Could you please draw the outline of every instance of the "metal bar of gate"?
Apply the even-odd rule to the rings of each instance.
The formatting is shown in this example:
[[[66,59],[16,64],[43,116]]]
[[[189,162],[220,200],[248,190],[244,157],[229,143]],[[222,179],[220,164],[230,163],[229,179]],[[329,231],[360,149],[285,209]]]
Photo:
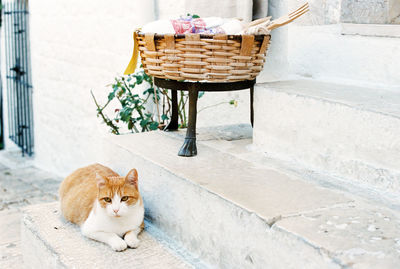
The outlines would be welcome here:
[[[30,156],[33,152],[33,127],[32,104],[32,90],[30,74],[29,52],[28,27],[28,19],[27,2],[23,0],[15,0],[13,1],[8,1],[5,6],[6,8],[4,12],[5,20],[6,70],[8,106],[9,136],[22,150],[22,154],[26,153]]]
[[[12,58],[13,59],[14,58],[12,46],[12,37],[13,25],[11,13],[12,7],[12,3],[8,1],[7,6],[6,14],[7,30],[6,38],[7,48],[6,53],[8,56],[8,62],[6,68],[7,78],[7,82],[8,88],[7,86],[8,101],[9,113],[8,111],[9,119],[9,135],[12,140],[13,140],[15,120],[14,115],[14,96],[12,88],[13,88],[13,83],[10,77],[12,76],[10,68],[13,64]]]

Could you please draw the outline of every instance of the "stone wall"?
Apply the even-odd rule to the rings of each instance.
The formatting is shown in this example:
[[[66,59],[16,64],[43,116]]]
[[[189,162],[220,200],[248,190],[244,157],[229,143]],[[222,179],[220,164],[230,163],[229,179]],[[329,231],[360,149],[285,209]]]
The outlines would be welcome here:
[[[100,124],[100,120],[96,116],[96,108],[90,94],[91,89],[99,99],[104,102],[109,89],[107,85],[113,82],[114,77],[122,74],[129,61],[133,48],[132,33],[133,29],[147,21],[154,20],[154,9],[151,1],[132,1],[128,0],[112,2],[104,0],[80,1],[76,0],[60,1],[43,0],[41,1],[30,1],[30,28],[34,100],[33,104],[34,112],[35,142],[35,162],[41,168],[61,174],[66,174],[77,167],[91,163],[96,162],[97,156],[101,154],[102,142],[100,138],[108,134],[108,127]]]
[[[400,1],[398,0],[391,0],[389,4],[389,18],[388,22],[392,24],[400,24]]]
[[[341,0],[310,0],[306,2],[308,2],[310,7],[310,12],[306,15],[299,19],[293,22],[293,24],[300,25],[318,25],[335,24],[340,22]],[[293,0],[288,0],[288,10],[295,10],[304,3],[303,1]]]
[[[341,22],[353,23],[376,24],[400,24],[400,0],[361,0],[357,1],[351,0],[342,0],[341,13]]]
[[[66,0],[58,1],[43,0],[30,2],[31,23],[30,27],[34,94],[35,134],[35,160],[38,166],[56,173],[65,174],[79,166],[94,162],[101,151],[104,136],[108,137],[108,128],[100,124],[100,120],[96,117],[96,110],[90,95],[91,89],[100,100],[105,100],[108,90],[107,85],[113,81],[114,77],[121,74],[129,61],[132,49],[132,29],[154,19],[174,17],[190,12],[206,16],[217,15],[233,17],[251,13],[251,2],[243,1],[234,8],[218,8],[224,3],[240,3],[233,1],[217,2],[209,1],[209,6],[204,6],[204,2],[184,0],[175,1],[169,0],[150,1],[126,0],[111,3],[105,0],[89,1]],[[400,38],[381,38],[357,36],[343,36],[340,30],[341,0],[310,0],[311,12],[289,26],[274,31],[264,70],[256,80],[260,82],[281,79],[294,75],[335,80],[353,80],[357,82],[396,85],[400,85],[399,62],[394,60],[400,58]],[[198,114],[198,126],[206,126],[249,122],[249,98],[248,91],[223,93],[208,93],[199,100],[199,110],[209,107]],[[268,6],[268,14],[276,18],[299,6],[302,2],[291,0],[286,1],[270,0]],[[232,98],[238,101],[237,107],[227,104]],[[388,3],[398,8],[394,1]]]
[[[203,17],[208,17],[215,16],[228,18],[231,17],[240,17],[247,21],[250,21],[252,16],[252,4],[253,0],[225,0],[215,1],[209,0],[205,1],[185,0],[179,0],[175,1],[171,0],[157,0],[158,6],[158,13],[160,19],[166,19],[171,18],[178,17],[182,15],[186,15],[187,13],[200,15],[198,16]]]
[[[174,17],[184,14],[196,6],[195,1],[150,1],[126,0],[114,2],[103,0],[78,1],[74,0],[63,0],[58,1],[44,0],[40,1],[30,1],[30,27],[34,108],[35,148],[35,164],[44,169],[64,176],[74,169],[97,161],[103,153],[102,148],[109,135],[109,130],[96,116],[96,108],[90,94],[91,89],[100,102],[104,103],[109,89],[108,85],[113,82],[115,77],[122,74],[131,56],[133,46],[132,37],[133,29],[155,19]],[[249,91],[227,93],[207,93],[199,102],[199,110],[205,109],[198,114],[198,126],[206,126],[222,124],[249,123]],[[208,1],[215,6],[206,13],[199,9],[204,16],[216,15],[215,11],[222,12],[213,1]],[[232,98],[238,101],[237,107],[227,104]],[[233,7],[229,16],[236,16],[238,8]],[[251,6],[247,8],[251,11]]]
[[[303,77],[328,80],[340,83],[379,85],[381,87],[397,88],[400,83],[399,63],[395,60],[400,56],[400,42],[398,25],[389,25],[389,12],[395,17],[398,0],[362,0],[358,1],[344,0],[310,0],[310,12],[288,26],[287,44],[288,50],[287,56],[290,75],[299,75]],[[295,10],[302,2],[295,0],[288,0],[288,10]],[[274,31],[270,49],[274,49]],[[369,24],[385,23],[377,26]],[[347,28],[350,22],[351,32]]]

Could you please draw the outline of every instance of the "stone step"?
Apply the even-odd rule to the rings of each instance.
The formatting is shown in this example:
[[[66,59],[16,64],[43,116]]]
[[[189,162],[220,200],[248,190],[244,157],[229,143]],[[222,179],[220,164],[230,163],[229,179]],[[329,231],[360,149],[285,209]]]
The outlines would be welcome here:
[[[273,164],[267,159],[255,161],[251,158],[256,154],[248,151],[252,141],[233,132],[229,133],[204,134],[199,129],[198,153],[197,157],[185,158],[176,155],[183,141],[180,132],[171,133],[155,132],[140,134],[117,136],[108,139],[103,148],[106,158],[100,161],[124,174],[132,167],[138,168],[140,189],[143,196],[148,220],[181,247],[186,249],[197,258],[217,268],[395,268],[400,262],[400,213],[383,205],[336,189],[326,185],[322,186],[308,178],[308,174],[294,173]]]
[[[312,80],[292,80],[258,84],[255,91],[255,111],[254,144],[260,150],[273,158],[291,162],[296,166],[300,166],[345,179],[341,184],[352,184],[360,188],[369,189],[374,192],[380,192],[381,197],[391,197],[398,200],[400,192],[400,89],[387,89],[371,88],[342,85]]]
[[[178,248],[172,249],[170,244],[163,237],[156,228],[146,225],[146,231],[139,235],[141,242],[140,248],[134,249],[128,249],[123,252],[116,252],[106,245],[83,237],[76,225],[64,221],[60,216],[58,202],[35,205],[25,208],[22,223],[21,237],[22,243],[22,249],[25,268],[30,268],[34,269],[41,268],[106,268],[104,269],[114,268],[202,268],[201,264],[194,261],[191,264],[189,256],[185,254],[183,250]]]

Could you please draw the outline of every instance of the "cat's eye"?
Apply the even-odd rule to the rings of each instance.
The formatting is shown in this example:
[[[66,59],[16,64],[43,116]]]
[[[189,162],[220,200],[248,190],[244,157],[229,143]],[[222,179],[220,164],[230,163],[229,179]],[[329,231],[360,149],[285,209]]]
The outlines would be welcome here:
[[[111,198],[107,197],[106,197],[104,198],[103,198],[105,202],[110,203],[112,202]]]
[[[121,201],[126,201],[130,198],[127,196],[123,196],[121,199]]]

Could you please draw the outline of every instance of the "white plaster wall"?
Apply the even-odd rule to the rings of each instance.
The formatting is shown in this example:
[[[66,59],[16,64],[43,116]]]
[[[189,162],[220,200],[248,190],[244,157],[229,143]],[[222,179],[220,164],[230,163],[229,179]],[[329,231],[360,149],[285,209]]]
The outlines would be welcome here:
[[[113,82],[115,76],[122,74],[132,54],[132,33],[135,28],[155,19],[175,17],[184,14],[189,7],[195,9],[192,13],[199,11],[204,16],[209,16],[205,9],[201,10],[201,5],[196,6],[194,1],[121,1],[113,2],[104,0],[96,1],[57,1],[43,0],[30,2],[32,65],[34,93],[35,137],[35,162],[37,166],[55,173],[65,175],[76,168],[97,161],[102,153],[103,136],[108,136],[109,129],[96,116],[96,109],[90,94],[91,89],[100,102],[105,101],[109,89],[107,85]],[[198,126],[240,123],[249,123],[249,95],[248,91],[225,93],[207,93],[199,102],[199,110],[205,107],[223,102],[223,104],[202,111],[198,118]],[[237,107],[227,104],[232,98],[238,101]],[[238,13],[236,8],[232,14],[225,14],[233,17]],[[247,6],[251,15],[251,4]],[[209,9],[211,15],[216,9]]]
[[[35,160],[37,165],[53,172],[64,174],[79,166],[94,162],[101,146],[99,137],[107,135],[108,130],[96,117],[95,107],[90,95],[92,89],[99,100],[105,100],[108,90],[105,86],[112,82],[114,77],[122,73],[130,58],[132,47],[132,32],[134,28],[154,19],[175,17],[187,12],[198,13],[204,16],[214,15],[215,9],[209,9],[209,14],[193,1],[181,0],[177,1],[165,0],[156,1],[156,6],[150,1],[126,0],[115,2],[103,0],[93,1],[43,1],[30,1],[32,66],[34,93],[35,135]],[[317,0],[311,2],[312,6],[311,13],[318,14],[327,20],[319,19],[315,22],[306,17],[302,19],[295,25],[275,30],[272,34],[272,40],[264,70],[257,80],[261,82],[285,78],[293,74],[311,77],[342,78],[378,83],[395,84],[399,82],[399,63],[393,60],[399,55],[399,39],[345,36],[341,36],[338,24],[331,26],[308,26],[311,20],[312,25],[324,23],[335,23],[337,0],[326,0],[326,5],[318,9]],[[206,126],[249,122],[249,98],[248,91],[222,93],[207,93],[199,102],[199,111],[205,107],[223,102],[224,104],[204,110],[198,115],[198,126]],[[303,2],[270,0],[268,5],[269,13],[274,18],[287,14],[288,10],[298,6]],[[237,16],[239,8],[234,10],[223,16]],[[227,104],[232,98],[238,101],[237,107]],[[244,6],[251,7],[247,0]]]
[[[296,93],[290,98],[283,98],[281,94],[275,93],[273,84],[266,84],[265,88],[261,85],[255,89],[255,110],[254,145],[269,155],[282,160],[301,161],[294,166],[305,167],[317,170],[323,173],[327,172],[354,181],[358,186],[359,182],[366,183],[374,189],[399,193],[398,183],[399,175],[395,164],[389,167],[396,153],[395,146],[398,141],[391,140],[381,133],[374,135],[367,129],[382,131],[387,130],[396,132],[396,124],[383,128],[380,124],[388,123],[388,120],[378,119],[373,120],[379,113],[359,117],[358,111],[339,106],[324,107],[325,103],[324,99],[317,98],[296,108],[295,103],[300,102],[309,95],[298,83],[289,87]],[[368,35],[345,34],[340,19],[342,0],[310,0],[310,12],[291,24],[273,32],[267,61],[258,81],[285,80],[295,77],[302,77],[333,82],[339,85],[351,84],[360,86],[357,91],[353,91],[345,99],[351,100],[358,96],[367,96],[372,100],[377,99],[382,100],[382,96],[388,91],[398,95],[400,82],[400,38],[391,36],[381,37],[374,36],[371,32],[375,28],[368,25],[360,25]],[[278,1],[270,0],[269,5],[270,14],[275,18],[294,10],[303,3],[296,0]],[[338,138],[345,133],[349,137],[366,136],[365,140],[346,141]],[[378,96],[368,96],[368,88],[372,88]],[[391,29],[400,29],[395,25],[385,28],[386,34]],[[311,118],[321,122],[304,123]],[[368,103],[367,99],[359,101],[362,106]],[[314,91],[324,91],[323,85]],[[285,115],[283,108],[292,111]],[[381,143],[388,143],[385,151]],[[380,155],[366,152],[380,151]],[[319,138],[325,142],[318,145]],[[378,156],[379,161],[369,157]],[[296,127],[288,127],[292,122]],[[343,148],[339,156],[335,154]],[[312,153],[312,158],[304,157]],[[369,148],[363,152],[362,147]],[[330,130],[335,125],[335,131]],[[347,88],[338,86],[342,90]],[[308,133],[313,129],[315,133]],[[333,91],[333,96],[338,92]],[[282,72],[277,72],[280,68]]]
[[[264,82],[278,80],[286,78],[288,75],[288,32],[288,27],[281,27],[271,32],[271,41],[267,53],[266,60],[263,71],[259,75],[257,78],[257,82],[261,83]],[[288,8],[288,1],[272,0],[268,0],[268,15],[275,19],[287,14]]]
[[[343,34],[340,16],[343,11],[342,0],[309,0],[310,8],[309,12],[288,25],[273,31],[271,42],[263,72],[258,77],[258,82],[263,82],[286,79],[295,75],[312,78],[357,84],[378,85],[391,88],[400,84],[400,64],[397,60],[400,56],[400,38],[391,36],[383,37],[374,37],[372,32],[374,28],[367,25],[361,26],[365,28],[364,32],[368,32],[370,36],[360,35],[349,35]],[[281,1],[269,0],[269,14],[275,19],[301,6],[305,2],[298,0],[291,0]],[[397,26],[393,25],[391,29],[395,31]]]
[[[388,87],[394,87],[400,84],[400,47],[400,38],[364,36],[356,35],[341,35],[341,24],[333,24],[335,25],[313,26],[300,26],[294,25],[289,28],[289,44],[288,57],[290,60],[290,72],[296,74],[307,77],[330,80],[338,82],[343,81],[347,81],[353,84],[379,84]]]
[[[61,1],[41,0],[43,1],[30,1],[30,15],[31,23],[30,27],[33,83],[34,89],[35,163],[41,168],[64,175],[77,167],[95,162],[101,151],[102,146],[100,137],[107,135],[108,130],[96,117],[96,109],[90,94],[91,89],[100,100],[106,100],[106,95],[109,90],[106,86],[112,82],[115,76],[122,74],[131,56],[133,44],[132,33],[135,28],[143,23],[154,19],[154,9],[152,1],[109,1],[105,0],[79,1],[75,0]]]
[[[242,18],[247,21],[250,21],[252,16],[252,0],[222,0],[218,1],[208,0],[199,1],[193,0],[157,0],[157,5],[158,15],[159,19],[166,19],[177,18],[188,13],[192,14],[196,14],[202,17],[208,17],[215,16],[228,18],[231,17],[238,17]]]

